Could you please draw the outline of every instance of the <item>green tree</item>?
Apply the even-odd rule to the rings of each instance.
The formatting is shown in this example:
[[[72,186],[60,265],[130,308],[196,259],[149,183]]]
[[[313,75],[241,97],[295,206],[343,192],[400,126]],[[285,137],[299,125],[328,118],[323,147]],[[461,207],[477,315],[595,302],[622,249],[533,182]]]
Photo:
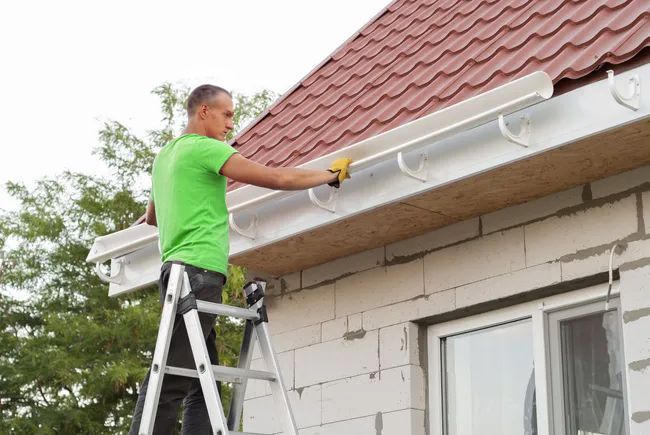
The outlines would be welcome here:
[[[126,433],[137,396],[137,389],[150,363],[159,321],[158,291],[155,287],[118,298],[108,298],[106,285],[100,281],[85,260],[89,248],[96,237],[123,229],[133,224],[143,213],[148,198],[149,176],[154,155],[182,126],[188,89],[164,84],[152,91],[161,99],[162,127],[140,138],[121,122],[108,121],[100,132],[97,154],[114,173],[106,178],[90,174],[67,172],[55,177],[42,178],[31,190],[21,183],[7,183],[7,191],[19,204],[17,211],[0,210],[0,307],[0,433],[17,434],[109,434]],[[242,323],[221,317],[217,325],[219,351],[222,364],[236,364],[241,337]],[[235,94],[237,129],[254,117],[275,99],[275,93],[264,91],[249,97]],[[243,270],[231,266],[229,280],[223,296],[233,304],[242,305]],[[228,400],[230,391],[226,386],[224,397]]]

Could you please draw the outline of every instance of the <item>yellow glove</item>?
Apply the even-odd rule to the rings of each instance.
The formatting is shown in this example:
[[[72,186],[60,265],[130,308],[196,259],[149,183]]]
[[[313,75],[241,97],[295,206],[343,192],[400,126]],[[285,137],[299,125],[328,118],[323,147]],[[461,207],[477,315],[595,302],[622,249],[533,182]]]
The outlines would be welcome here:
[[[353,161],[349,158],[339,158],[333,162],[328,170],[333,173],[338,173],[338,179],[327,184],[333,187],[339,188],[341,183],[346,179],[351,177],[348,172],[349,166]]]

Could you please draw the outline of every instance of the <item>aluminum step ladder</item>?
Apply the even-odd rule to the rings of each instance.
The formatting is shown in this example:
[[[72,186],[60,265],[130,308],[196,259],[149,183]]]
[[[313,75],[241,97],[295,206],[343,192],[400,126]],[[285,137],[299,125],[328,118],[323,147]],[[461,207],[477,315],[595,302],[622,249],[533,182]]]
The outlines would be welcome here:
[[[264,303],[264,292],[266,283],[262,281],[254,281],[246,285],[244,290],[249,308],[241,308],[197,300],[192,293],[184,265],[174,263],[172,267],[164,302],[140,427],[138,433],[142,435],[152,435],[164,375],[169,374],[199,378],[208,412],[213,434],[218,435],[262,435],[235,431],[240,424],[247,381],[253,379],[268,381],[274,398],[285,435],[298,435],[297,429],[276,356],[273,350],[267,324],[268,320]],[[199,321],[199,312],[235,317],[246,320],[244,335],[237,368],[211,364]],[[183,316],[196,366],[196,370],[166,365],[172,330],[177,313]],[[235,383],[228,420],[226,420],[216,382],[217,380]],[[250,370],[254,335],[258,340],[260,349],[268,371]]]

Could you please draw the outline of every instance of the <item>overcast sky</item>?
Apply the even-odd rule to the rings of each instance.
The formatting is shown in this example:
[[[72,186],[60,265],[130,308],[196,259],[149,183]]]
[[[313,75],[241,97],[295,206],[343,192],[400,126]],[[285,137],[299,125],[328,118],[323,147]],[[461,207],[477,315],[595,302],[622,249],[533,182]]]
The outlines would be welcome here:
[[[285,92],[388,4],[390,0],[353,0],[301,1],[297,0],[249,1],[127,1],[123,0],[101,1],[38,0],[0,3],[0,120],[1,145],[0,164],[0,208],[15,208],[4,189],[6,180],[31,182],[43,176],[59,174],[66,169],[89,172],[101,172],[102,165],[91,153],[97,142],[97,133],[105,120],[120,120],[140,133],[159,125],[158,101],[149,91],[165,81],[192,86],[207,82],[220,85],[236,92],[249,94],[266,88],[279,93]]]

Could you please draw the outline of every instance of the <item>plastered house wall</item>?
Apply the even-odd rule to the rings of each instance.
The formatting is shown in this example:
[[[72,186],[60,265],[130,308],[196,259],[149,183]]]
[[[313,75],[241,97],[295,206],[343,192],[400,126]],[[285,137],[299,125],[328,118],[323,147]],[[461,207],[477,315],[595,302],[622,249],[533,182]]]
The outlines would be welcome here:
[[[625,364],[627,368],[627,403],[632,435],[650,434],[650,165],[625,173],[462,222],[416,237],[285,276],[269,286],[268,306],[272,336],[301,435],[424,435],[427,431],[427,372],[426,325],[503,307],[553,293],[561,293],[602,281],[608,272],[609,250],[616,241],[623,247],[613,262],[620,272]],[[281,432],[268,386],[259,381],[252,381],[247,390],[244,412],[244,431],[263,433]],[[264,368],[258,351],[254,353],[253,368]]]

